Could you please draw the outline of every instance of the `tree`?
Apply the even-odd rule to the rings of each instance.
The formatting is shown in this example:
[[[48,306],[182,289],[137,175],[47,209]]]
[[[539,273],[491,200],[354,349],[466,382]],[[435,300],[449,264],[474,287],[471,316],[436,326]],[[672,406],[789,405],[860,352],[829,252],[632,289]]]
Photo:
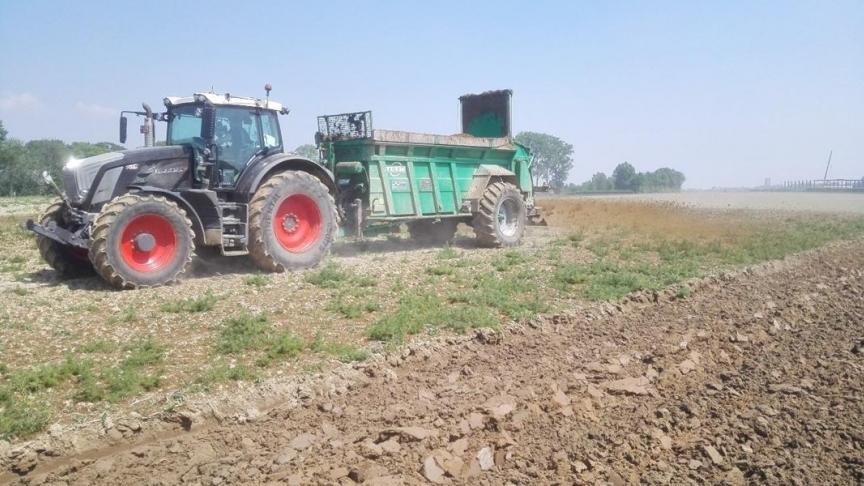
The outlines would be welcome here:
[[[318,161],[319,157],[319,153],[317,147],[312,144],[302,144],[294,149],[293,153],[309,159],[314,161]]]
[[[614,189],[614,185],[612,180],[606,176],[606,174],[602,172],[598,172],[593,175],[590,184],[590,189],[597,192],[608,191]]]
[[[548,185],[554,189],[560,189],[564,184],[573,165],[572,158],[573,146],[552,135],[534,132],[521,132],[515,138],[516,142],[528,148],[533,156],[532,171],[535,185]]]
[[[50,190],[42,183],[41,175],[42,171],[48,171],[56,180],[60,180],[62,166],[72,157],[83,158],[111,151],[122,150],[124,148],[108,142],[96,144],[85,142],[74,142],[68,145],[61,141],[44,139],[30,141],[25,144],[17,140],[8,138],[8,133],[0,120],[0,196],[43,194]]]
[[[612,177],[614,188],[617,190],[630,191],[634,191],[637,189],[636,184],[636,171],[632,165],[625,161],[626,162],[620,164],[614,169]]]

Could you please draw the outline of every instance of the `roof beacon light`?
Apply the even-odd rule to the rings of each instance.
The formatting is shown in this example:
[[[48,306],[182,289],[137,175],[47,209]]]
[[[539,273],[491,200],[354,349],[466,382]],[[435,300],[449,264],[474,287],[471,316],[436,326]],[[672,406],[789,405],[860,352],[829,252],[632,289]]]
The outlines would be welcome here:
[[[270,91],[272,90],[272,86],[270,83],[266,83],[264,87],[266,93],[265,104],[265,108],[269,108],[269,101]]]

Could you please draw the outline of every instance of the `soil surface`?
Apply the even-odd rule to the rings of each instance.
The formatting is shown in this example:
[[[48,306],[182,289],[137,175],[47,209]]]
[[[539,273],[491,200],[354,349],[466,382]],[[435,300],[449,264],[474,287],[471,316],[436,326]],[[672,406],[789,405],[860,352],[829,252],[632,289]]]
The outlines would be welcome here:
[[[586,197],[628,201],[669,202],[686,205],[694,208],[734,210],[768,210],[801,211],[817,213],[841,213],[864,214],[864,193],[818,193],[733,191],[686,191],[688,192],[647,194],[587,196]]]
[[[278,405],[244,423],[188,420],[162,435],[126,434],[109,438],[110,447],[76,456],[51,458],[51,451],[23,452],[0,477],[0,482],[27,484],[446,484],[579,484],[692,483],[851,484],[864,482],[864,255],[860,241],[840,244],[738,273],[702,279],[682,301],[669,293],[634,295],[622,304],[591,304],[496,333],[480,329],[472,339],[447,338],[451,344],[415,345],[386,359],[356,364],[339,385],[308,390],[300,405]]]

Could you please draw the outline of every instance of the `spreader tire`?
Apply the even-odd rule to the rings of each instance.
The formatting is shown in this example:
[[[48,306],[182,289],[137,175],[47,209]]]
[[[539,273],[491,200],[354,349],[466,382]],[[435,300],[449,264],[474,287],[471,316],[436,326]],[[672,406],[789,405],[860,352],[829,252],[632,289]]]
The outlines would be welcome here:
[[[318,264],[329,250],[334,240],[337,228],[337,217],[335,201],[325,185],[314,176],[305,172],[289,171],[274,175],[258,188],[251,200],[249,214],[249,249],[252,260],[262,270],[274,272],[312,267]]]
[[[488,185],[479,203],[479,211],[474,215],[473,226],[478,241],[482,246],[499,247],[509,247],[519,245],[525,231],[527,216],[526,208],[521,194],[517,187],[512,184],[503,182],[495,182]]]
[[[106,204],[95,220],[91,234],[90,259],[96,271],[112,286],[119,289],[131,289],[158,286],[174,281],[184,272],[194,253],[194,235],[191,222],[183,211],[173,202],[162,197],[143,194],[128,194],[119,197]]]
[[[63,277],[72,278],[92,275],[93,268],[87,256],[87,251],[66,245],[42,236],[36,236],[37,246],[41,256],[49,265]],[[40,218],[39,224],[44,227],[54,224],[63,227],[64,220],[62,216],[64,203],[58,198],[46,209]]]
[[[414,221],[408,224],[408,228],[411,238],[421,244],[434,245],[442,245],[452,240],[457,231],[458,221],[451,219],[443,219],[439,221],[425,220]]]

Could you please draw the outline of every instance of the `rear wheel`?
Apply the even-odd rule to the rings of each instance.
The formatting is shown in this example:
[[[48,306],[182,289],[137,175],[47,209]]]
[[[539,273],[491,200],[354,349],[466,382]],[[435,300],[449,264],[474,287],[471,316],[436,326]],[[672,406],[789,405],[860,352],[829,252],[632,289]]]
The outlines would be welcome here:
[[[283,172],[273,176],[260,186],[254,195],[250,204],[249,247],[251,257],[258,267],[264,270],[274,272],[311,267],[317,265],[326,254],[333,242],[337,227],[336,203],[325,185],[313,175],[305,172]]]
[[[412,239],[422,244],[435,245],[442,245],[452,240],[457,231],[458,221],[451,219],[444,219],[439,221],[425,220],[414,221],[408,224],[408,229]]]
[[[175,203],[164,198],[150,195],[127,194],[119,197],[106,204],[95,220],[91,237],[90,258],[96,271],[115,288],[125,289],[158,286],[174,281],[184,272],[194,251],[194,236],[191,223],[184,213]]]
[[[37,236],[37,246],[41,256],[47,263],[63,277],[71,278],[90,275],[94,272],[88,257],[87,250],[62,244],[42,236]],[[65,228],[63,218],[64,201],[57,199],[45,211],[40,218],[39,222],[41,226],[48,227],[54,224]]]
[[[494,182],[487,187],[480,201],[479,210],[474,216],[473,225],[476,236],[479,243],[486,246],[501,247],[515,246],[519,244],[525,231],[527,213],[521,192],[513,184],[501,182]]]

